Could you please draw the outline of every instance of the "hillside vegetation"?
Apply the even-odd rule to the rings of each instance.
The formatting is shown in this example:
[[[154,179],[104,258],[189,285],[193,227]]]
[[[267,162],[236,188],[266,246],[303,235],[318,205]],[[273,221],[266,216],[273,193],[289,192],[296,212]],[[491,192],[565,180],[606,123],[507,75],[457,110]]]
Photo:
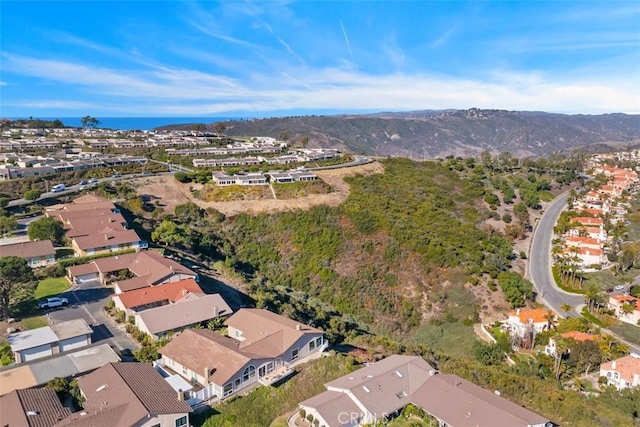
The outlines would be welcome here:
[[[304,116],[258,119],[224,122],[228,136],[262,135],[286,139],[290,142],[317,147],[332,147],[352,152],[383,156],[387,155],[409,157],[417,159],[443,157],[449,155],[472,156],[486,150],[495,153],[507,151],[519,156],[541,155],[593,144],[603,148],[601,144],[610,142],[635,143],[640,142],[640,122],[637,115],[614,114],[596,115],[569,115],[534,112],[471,109],[455,111],[395,113],[372,115]]]
[[[350,179],[351,195],[339,209],[320,206],[304,211],[258,216],[240,215],[230,220],[225,229],[225,234],[236,251],[228,263],[239,266],[252,278],[259,302],[269,306],[281,302],[265,296],[267,290],[277,293],[297,291],[330,305],[342,313],[350,315],[361,325],[372,325],[372,331],[389,333],[394,336],[404,336],[422,323],[423,308],[428,305],[437,311],[444,310],[446,296],[441,296],[440,301],[431,294],[434,289],[439,289],[451,270],[461,271],[457,285],[468,275],[496,274],[508,268],[513,248],[501,234],[484,232],[478,226],[488,213],[482,202],[484,191],[481,185],[462,178],[440,164],[431,162],[419,163],[398,159],[384,162],[385,174]]]

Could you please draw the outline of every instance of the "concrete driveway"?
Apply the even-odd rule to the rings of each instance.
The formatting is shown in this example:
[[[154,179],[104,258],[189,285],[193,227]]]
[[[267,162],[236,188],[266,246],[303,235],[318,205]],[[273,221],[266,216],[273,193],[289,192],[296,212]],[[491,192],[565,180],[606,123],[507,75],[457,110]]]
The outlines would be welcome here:
[[[82,318],[93,328],[92,342],[106,341],[114,347],[120,350],[128,349],[132,351],[140,346],[125,334],[124,328],[117,324],[113,319],[106,315],[103,309],[113,291],[96,280],[75,285],[60,295],[68,299],[70,303],[67,307],[51,310],[46,313],[51,324]]]

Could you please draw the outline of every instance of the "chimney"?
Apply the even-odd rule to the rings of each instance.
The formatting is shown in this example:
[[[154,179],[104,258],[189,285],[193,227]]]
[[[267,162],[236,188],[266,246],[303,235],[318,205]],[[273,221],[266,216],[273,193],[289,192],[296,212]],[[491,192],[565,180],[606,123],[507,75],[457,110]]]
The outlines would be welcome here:
[[[210,375],[210,369],[207,365],[204,370],[204,379],[205,383],[208,383],[208,379]]]
[[[520,308],[517,308],[516,313],[516,315],[519,315],[520,313]]]
[[[296,330],[299,331],[303,330],[302,329],[302,325],[298,324],[296,326]]]
[[[616,361],[614,361],[616,360],[612,361],[612,369],[615,370],[616,368]]]
[[[182,390],[183,389],[178,389],[177,394],[177,400],[180,401],[184,401],[184,394]]]
[[[216,306],[214,306],[213,309],[213,313],[214,317],[218,317],[219,315],[219,308]]]

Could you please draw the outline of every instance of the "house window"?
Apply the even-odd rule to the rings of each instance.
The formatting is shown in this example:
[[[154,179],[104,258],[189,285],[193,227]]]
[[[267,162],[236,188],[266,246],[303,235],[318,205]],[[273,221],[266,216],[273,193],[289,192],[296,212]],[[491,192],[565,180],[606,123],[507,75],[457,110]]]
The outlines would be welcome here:
[[[255,367],[252,365],[250,365],[244,370],[243,374],[243,378],[242,379],[244,383],[250,379],[255,377]]]
[[[233,384],[231,383],[229,383],[225,385],[223,391],[223,395],[226,396],[230,395],[233,391]]]
[[[267,372],[269,373],[273,371],[274,369],[274,364],[273,362],[269,362],[267,365]]]
[[[185,414],[185,416],[179,418],[175,420],[175,427],[182,427],[187,425],[188,423],[188,418]]]
[[[266,366],[261,366],[258,371],[259,378],[260,377],[264,377],[266,374]]]
[[[313,340],[309,342],[309,350],[311,351],[315,349],[316,345],[315,340]]]
[[[240,338],[242,334],[241,335],[241,331],[237,330],[235,330],[235,336],[236,338]]]
[[[297,348],[295,349],[293,349],[291,353],[291,360],[296,360],[299,356],[299,349]]]
[[[184,365],[182,368],[182,371],[183,375],[188,376],[189,372],[189,368],[188,370]]]
[[[161,423],[158,423],[152,426],[150,427],[161,427]]]
[[[238,378],[236,380],[235,378],[234,385],[234,389],[236,389],[236,390],[240,388],[241,380],[242,379]]]

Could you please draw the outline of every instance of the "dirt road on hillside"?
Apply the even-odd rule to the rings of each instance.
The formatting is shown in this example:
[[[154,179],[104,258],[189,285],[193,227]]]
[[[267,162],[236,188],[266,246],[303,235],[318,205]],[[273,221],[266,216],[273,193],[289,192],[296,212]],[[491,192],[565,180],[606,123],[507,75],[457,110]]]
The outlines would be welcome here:
[[[205,202],[194,197],[190,190],[199,190],[203,186],[199,184],[182,184],[175,180],[173,176],[166,175],[141,178],[131,182],[136,187],[137,195],[150,196],[154,199],[159,201],[159,205],[167,212],[173,213],[174,208],[178,204],[186,203],[190,201],[203,208],[213,208],[228,216],[232,216],[242,213],[256,214],[261,213],[271,213],[303,209],[322,204],[337,206],[348,197],[350,189],[348,184],[344,182],[344,178],[358,174],[367,175],[384,172],[384,168],[379,162],[346,168],[316,171],[317,175],[333,188],[333,192],[327,194],[311,195],[298,199],[276,200],[249,200],[226,202]]]

